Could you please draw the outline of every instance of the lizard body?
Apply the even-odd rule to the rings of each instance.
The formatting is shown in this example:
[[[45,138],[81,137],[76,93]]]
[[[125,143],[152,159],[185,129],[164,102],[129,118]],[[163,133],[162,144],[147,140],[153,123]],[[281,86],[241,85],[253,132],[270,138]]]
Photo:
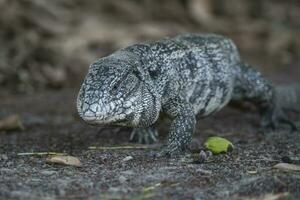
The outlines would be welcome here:
[[[168,139],[167,154],[175,154],[184,150],[191,141],[197,119],[208,116],[218,111],[232,100],[239,101],[250,101],[258,106],[261,114],[263,127],[276,127],[278,123],[283,122],[288,124],[295,128],[294,124],[287,119],[283,110],[284,105],[279,100],[283,95],[283,89],[278,90],[257,71],[248,64],[242,61],[235,45],[230,39],[219,35],[211,34],[185,34],[169,39],[164,39],[159,41],[132,45],[117,51],[109,56],[100,59],[92,64],[80,90],[77,101],[77,108],[80,115],[85,121],[91,124],[113,124],[117,125],[135,127],[131,139],[137,137],[141,143],[143,137],[155,140],[155,132],[152,126],[157,120],[160,113],[164,113],[172,119]],[[300,98],[300,92],[293,92],[295,100],[287,107],[295,107]]]

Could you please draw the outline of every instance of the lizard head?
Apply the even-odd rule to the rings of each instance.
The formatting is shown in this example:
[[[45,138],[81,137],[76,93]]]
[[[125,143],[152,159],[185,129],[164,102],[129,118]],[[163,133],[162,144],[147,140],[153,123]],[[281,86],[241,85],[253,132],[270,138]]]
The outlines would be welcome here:
[[[123,52],[118,52],[106,57],[102,58],[91,64],[88,73],[85,78],[78,95],[77,102],[77,109],[79,114],[83,120],[90,124],[102,124],[117,125],[135,127],[148,126],[154,123],[158,117],[160,109],[160,101],[157,96],[147,78],[147,76],[140,67],[140,62],[138,58],[131,53]]]

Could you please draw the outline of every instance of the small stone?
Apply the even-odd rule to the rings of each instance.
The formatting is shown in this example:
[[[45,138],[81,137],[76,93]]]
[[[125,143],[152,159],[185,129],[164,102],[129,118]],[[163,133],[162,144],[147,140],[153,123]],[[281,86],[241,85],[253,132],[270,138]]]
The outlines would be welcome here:
[[[251,175],[256,175],[258,173],[257,170],[248,170],[247,173]]]
[[[132,156],[128,156],[126,157],[121,161],[126,162],[132,160],[134,158]]]
[[[2,160],[8,160],[8,156],[6,154],[2,154],[0,157]]]
[[[202,163],[206,161],[208,156],[207,155],[205,151],[201,150],[199,156],[199,162]]]
[[[74,171],[67,169],[63,171],[64,173],[64,175],[69,176],[73,176],[74,175]]]
[[[43,182],[42,181],[42,179],[36,178],[32,178],[31,177],[30,182],[35,183]]]
[[[13,174],[16,172],[14,170],[6,168],[0,168],[0,172],[3,174]]]
[[[128,176],[133,175],[135,174],[134,171],[130,170],[128,170],[120,172],[125,175],[130,175]]]
[[[42,175],[50,176],[56,174],[57,172],[56,171],[44,170],[40,172]]]
[[[199,169],[196,170],[196,172],[201,174],[204,175],[211,175],[212,173],[212,171],[211,170],[207,170],[199,168]]]
[[[129,189],[125,187],[110,187],[108,190],[108,192],[113,193],[111,194],[122,193],[128,193],[129,191]]]
[[[212,152],[208,150],[207,152],[206,150],[206,154],[208,158],[214,155],[213,154]]]
[[[11,161],[8,161],[6,164],[7,167],[13,166],[15,164]]]
[[[23,131],[25,128],[22,121],[20,116],[18,115],[13,115],[9,116],[5,118],[0,120],[0,130],[3,131],[19,130]]]

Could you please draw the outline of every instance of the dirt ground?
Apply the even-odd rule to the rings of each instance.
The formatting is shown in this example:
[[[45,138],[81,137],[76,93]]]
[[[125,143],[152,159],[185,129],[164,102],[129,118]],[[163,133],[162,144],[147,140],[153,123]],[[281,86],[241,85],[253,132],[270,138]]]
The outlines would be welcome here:
[[[281,171],[272,167],[281,161],[300,165],[300,132],[291,132],[285,128],[264,135],[258,132],[259,118],[254,110],[239,110],[227,107],[214,115],[199,121],[193,143],[197,147],[203,147],[203,143],[209,136],[216,135],[229,139],[236,146],[231,153],[212,156],[204,163],[196,162],[194,158],[200,155],[188,153],[178,158],[153,158],[153,153],[160,151],[167,134],[167,122],[159,124],[160,142],[143,150],[89,150],[89,146],[114,146],[135,145],[128,142],[131,128],[101,127],[92,127],[80,120],[76,112],[75,103],[80,82],[90,63],[97,58],[104,56],[115,50],[137,42],[151,40],[188,32],[212,32],[225,35],[233,39],[239,48],[244,59],[257,66],[261,66],[260,70],[275,82],[284,83],[300,82],[300,28],[300,1],[292,0],[281,1],[277,0],[229,0],[225,1],[211,0],[142,0],[136,1],[100,0],[71,1],[63,0],[0,0],[0,120],[10,115],[19,114],[26,130],[0,131],[0,200],[27,199],[39,200],[62,199],[131,199],[135,200],[150,199],[197,199],[201,200],[228,199],[258,199],[263,200],[300,199],[300,173]],[[63,166],[46,163],[47,156],[18,156],[24,152],[52,152],[65,153],[79,158],[82,163],[82,167]],[[300,128],[300,116],[292,116],[295,120]]]
[[[300,158],[300,132],[290,132],[284,129],[264,135],[257,132],[259,119],[256,113],[252,111],[248,112],[227,107],[215,115],[202,120],[198,124],[194,142],[201,146],[206,138],[211,135],[223,136],[233,142],[235,149],[230,153],[213,156],[204,163],[200,164],[189,158],[189,153],[179,158],[154,158],[150,156],[153,152],[158,152],[162,142],[145,150],[89,150],[88,146],[119,146],[128,144],[130,128],[105,128],[88,126],[78,118],[75,108],[75,100],[77,89],[66,89],[59,91],[48,91],[38,94],[16,95],[1,93],[0,113],[2,117],[11,114],[19,114],[26,128],[24,131],[0,132],[0,199],[164,199],[247,199],[251,197],[260,197],[267,194],[280,194],[282,199],[300,199],[300,174],[280,171],[271,167],[278,163],[286,160],[299,164]],[[17,153],[26,152],[62,152],[79,158],[84,166],[79,167],[45,164],[46,156],[18,156]],[[166,126],[160,125],[161,141],[166,137]],[[129,156],[133,156],[131,160],[122,160]]]

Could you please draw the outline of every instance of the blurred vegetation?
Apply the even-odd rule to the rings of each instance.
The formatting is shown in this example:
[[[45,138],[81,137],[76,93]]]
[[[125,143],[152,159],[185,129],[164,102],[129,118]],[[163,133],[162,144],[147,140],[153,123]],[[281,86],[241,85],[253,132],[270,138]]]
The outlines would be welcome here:
[[[300,51],[300,0],[228,0],[224,1],[216,0],[84,0],[0,0],[0,86],[27,92],[49,87],[54,88],[78,86],[90,63],[97,58],[104,56],[119,48],[139,41],[152,40],[187,32],[214,32],[229,36],[236,42],[243,55],[268,66],[285,66],[295,63],[299,63]]]

